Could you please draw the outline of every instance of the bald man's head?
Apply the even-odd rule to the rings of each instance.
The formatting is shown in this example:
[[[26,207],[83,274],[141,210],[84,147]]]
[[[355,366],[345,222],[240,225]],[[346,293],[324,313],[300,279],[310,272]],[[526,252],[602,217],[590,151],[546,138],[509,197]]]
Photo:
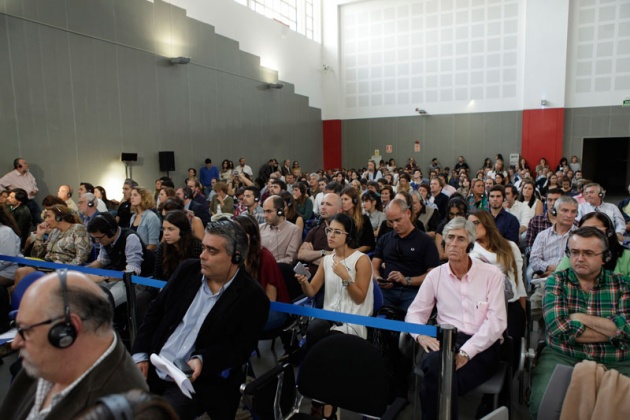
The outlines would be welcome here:
[[[320,206],[320,213],[321,217],[325,220],[329,220],[333,218],[336,214],[342,211],[342,206],[341,197],[337,194],[333,193],[329,193],[324,195],[322,202]]]

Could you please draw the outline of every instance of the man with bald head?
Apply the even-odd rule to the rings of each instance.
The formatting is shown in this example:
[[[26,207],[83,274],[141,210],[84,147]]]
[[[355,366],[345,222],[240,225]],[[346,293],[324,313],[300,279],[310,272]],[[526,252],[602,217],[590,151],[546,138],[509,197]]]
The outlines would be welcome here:
[[[62,199],[71,210],[78,212],[78,206],[72,198],[72,188],[68,185],[62,184],[59,188],[57,194],[58,198]]]
[[[0,407],[0,419],[50,418],[59,419],[72,418],[101,397],[134,389],[148,390],[145,380],[112,328],[113,308],[101,289],[82,273],[62,270],[42,277],[26,290],[16,320],[17,333],[11,346],[21,353],[23,368],[17,375]]]
[[[325,231],[325,228],[328,227],[330,221],[334,216],[342,211],[341,199],[339,195],[334,193],[328,193],[323,196],[320,208],[320,215],[318,224],[309,231],[305,239],[298,252],[298,259],[303,262],[309,263],[309,269],[312,274],[316,273],[317,268],[325,255],[331,252]]]

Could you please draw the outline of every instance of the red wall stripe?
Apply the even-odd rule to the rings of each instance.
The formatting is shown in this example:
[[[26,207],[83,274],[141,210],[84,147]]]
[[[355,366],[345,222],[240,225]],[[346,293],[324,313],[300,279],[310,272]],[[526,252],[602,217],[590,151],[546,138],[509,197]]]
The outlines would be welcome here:
[[[564,108],[548,108],[537,110],[523,110],[522,127],[522,155],[526,160],[532,170],[538,165],[541,158],[544,157],[552,171],[556,168],[562,156],[562,150],[564,127]]]
[[[323,144],[324,148],[323,152],[324,158],[324,170],[339,168],[342,168],[342,124],[341,120],[323,120]]]

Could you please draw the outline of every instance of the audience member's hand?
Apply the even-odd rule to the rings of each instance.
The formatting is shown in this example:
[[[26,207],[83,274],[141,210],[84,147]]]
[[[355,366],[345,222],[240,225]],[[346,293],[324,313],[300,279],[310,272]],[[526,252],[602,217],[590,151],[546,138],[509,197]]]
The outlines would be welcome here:
[[[137,365],[139,369],[143,375],[145,379],[148,377],[148,373],[149,363],[148,361],[141,361],[143,362],[138,362]]]
[[[49,228],[48,224],[46,222],[42,222],[44,223],[40,223],[37,227],[36,234],[38,237],[45,235],[44,234],[48,232]]]
[[[387,280],[391,282],[396,282],[406,284],[406,280],[404,276],[398,271],[391,271],[388,276]]]
[[[313,246],[312,243],[308,242],[304,242],[301,246],[302,249],[305,250],[313,250]]]
[[[200,359],[198,358],[194,358],[192,359],[191,359],[187,362],[193,371],[191,378],[190,377],[191,382],[194,382],[200,374],[202,369],[202,363]]]
[[[348,281],[350,280],[350,276],[347,269],[343,263],[334,259],[333,260],[333,272],[339,276],[343,281]]]
[[[299,274],[295,274],[295,277],[300,285],[305,285],[303,284],[308,283],[308,280],[306,276],[304,275]]]
[[[381,278],[377,279],[377,281],[378,284],[381,289],[390,289],[393,287],[393,283],[387,281]]]
[[[439,351],[440,347],[440,345],[439,341],[435,338],[430,336],[422,335],[418,335],[416,339],[418,343],[422,346],[425,351],[426,352],[435,351]]]
[[[468,363],[469,359],[458,354],[457,354],[455,358],[456,371],[457,370],[458,370],[464,366]]]

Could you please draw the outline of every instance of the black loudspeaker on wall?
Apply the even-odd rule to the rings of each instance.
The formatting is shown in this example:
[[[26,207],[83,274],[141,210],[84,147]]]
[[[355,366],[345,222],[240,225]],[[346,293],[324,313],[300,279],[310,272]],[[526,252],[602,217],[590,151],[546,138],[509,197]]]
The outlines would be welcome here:
[[[173,151],[159,151],[159,159],[160,171],[163,172],[175,171],[175,159]]]
[[[137,160],[137,153],[123,153],[125,152],[121,153],[121,161],[126,162],[136,162]]]

